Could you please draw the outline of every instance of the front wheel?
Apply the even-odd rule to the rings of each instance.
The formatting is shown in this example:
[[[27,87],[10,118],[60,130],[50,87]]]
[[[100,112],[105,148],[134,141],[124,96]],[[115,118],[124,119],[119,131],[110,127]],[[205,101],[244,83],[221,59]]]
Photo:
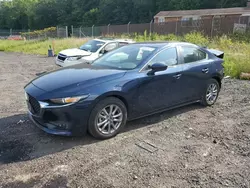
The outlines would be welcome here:
[[[203,95],[202,98],[202,102],[201,100],[202,105],[206,106],[210,106],[214,105],[218,98],[220,90],[220,87],[218,81],[214,79],[212,79],[208,81],[207,85],[206,90]]]
[[[117,135],[122,129],[126,123],[127,119],[127,111],[126,107],[123,102],[119,99],[114,97],[110,97],[101,101],[96,105],[92,111],[90,116],[88,129],[90,134],[96,138],[99,139],[106,139],[111,138]]]

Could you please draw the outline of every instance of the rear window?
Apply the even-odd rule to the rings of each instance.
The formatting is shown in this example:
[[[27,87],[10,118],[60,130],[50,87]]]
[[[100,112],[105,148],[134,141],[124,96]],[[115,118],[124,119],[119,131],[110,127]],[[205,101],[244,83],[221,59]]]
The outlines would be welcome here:
[[[182,52],[184,60],[184,63],[190,63],[199,61],[203,60],[207,58],[207,54],[199,49],[195,47],[184,46],[183,48],[182,46]]]

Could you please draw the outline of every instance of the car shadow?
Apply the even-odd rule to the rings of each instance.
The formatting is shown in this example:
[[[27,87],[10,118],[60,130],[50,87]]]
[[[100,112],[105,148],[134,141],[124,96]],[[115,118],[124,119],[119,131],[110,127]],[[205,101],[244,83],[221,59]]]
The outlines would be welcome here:
[[[87,134],[86,136],[82,137],[63,137],[50,135],[42,131],[35,126],[31,122],[26,114],[20,114],[0,119],[0,164],[6,164],[30,160],[38,158],[55,153],[74,148],[74,147],[86,145],[90,145],[102,141],[93,138]],[[123,132],[127,132],[133,130],[139,129],[148,126],[165,120],[183,113],[197,109],[202,108],[202,106],[198,104],[194,104],[188,106],[153,115],[133,121],[129,121]]]

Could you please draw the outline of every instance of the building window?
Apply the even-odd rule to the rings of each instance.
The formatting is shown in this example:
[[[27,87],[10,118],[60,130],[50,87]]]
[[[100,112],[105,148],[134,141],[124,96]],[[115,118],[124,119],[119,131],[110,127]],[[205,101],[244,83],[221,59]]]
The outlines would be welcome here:
[[[181,22],[181,26],[184,27],[199,27],[201,22],[201,17],[197,16],[191,16],[193,17],[187,16],[189,17],[182,17]]]
[[[164,23],[165,22],[165,18],[163,17],[159,17],[159,23]]]

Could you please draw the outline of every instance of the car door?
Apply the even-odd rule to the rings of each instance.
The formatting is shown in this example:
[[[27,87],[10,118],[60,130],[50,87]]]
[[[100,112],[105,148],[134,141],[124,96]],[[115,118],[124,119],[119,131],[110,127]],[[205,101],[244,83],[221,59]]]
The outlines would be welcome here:
[[[137,89],[137,103],[135,106],[138,113],[141,114],[138,111],[149,113],[178,104],[181,93],[179,93],[182,80],[181,72],[182,72],[181,66],[178,65],[179,59],[178,52],[175,47],[170,47],[172,48],[165,49],[160,52],[151,60],[149,62],[141,72],[141,77],[142,78],[138,79],[140,83]],[[165,63],[168,67],[166,71],[157,72],[153,75],[146,74],[151,70],[147,67],[155,63]]]
[[[201,96],[205,89],[207,81],[210,77],[209,75],[211,68],[211,60],[208,59],[208,54],[204,51],[198,47],[194,46],[185,46],[185,45],[180,47],[181,58],[182,66],[182,78],[183,76],[182,82],[183,80],[182,87],[183,91],[182,91],[185,95],[180,99],[184,102],[187,102],[195,100],[200,100]]]

